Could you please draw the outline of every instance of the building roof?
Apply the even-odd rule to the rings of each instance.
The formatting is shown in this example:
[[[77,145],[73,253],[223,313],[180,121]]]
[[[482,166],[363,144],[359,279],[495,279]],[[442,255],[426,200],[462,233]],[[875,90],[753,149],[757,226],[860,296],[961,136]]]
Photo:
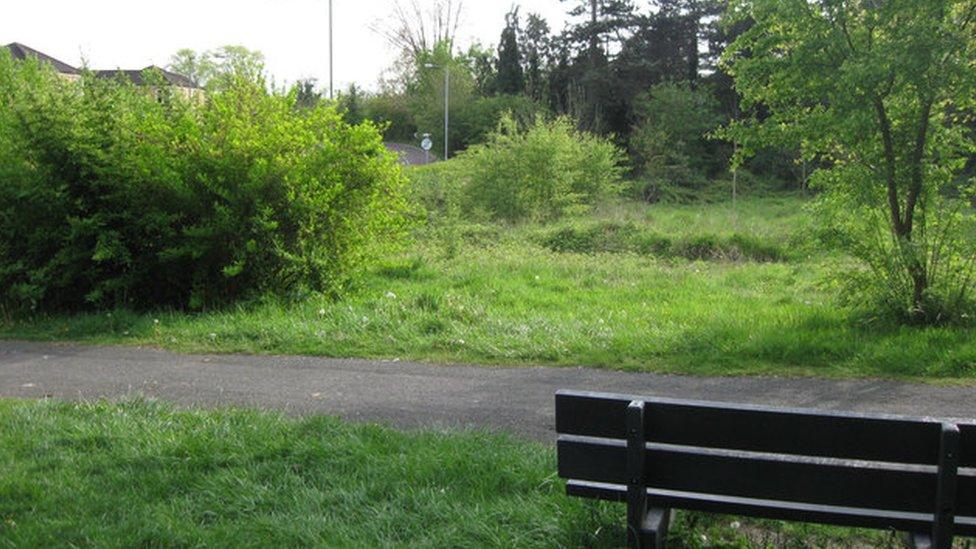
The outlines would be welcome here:
[[[14,42],[4,46],[11,52],[14,59],[24,60],[29,57],[32,57],[52,65],[56,71],[63,74],[80,75],[80,70],[59,60],[19,43]]]
[[[154,66],[150,66],[143,69],[131,70],[121,70],[123,69],[93,71],[97,77],[108,78],[117,77],[120,73],[135,84],[144,85],[143,72],[147,70],[158,70],[165,81],[174,86],[185,88],[199,88],[190,79],[185,76]],[[56,71],[63,74],[80,75],[80,70],[48,55],[16,42],[3,46],[11,52],[13,59],[24,60],[30,57],[52,65]]]
[[[178,87],[187,88],[199,88],[189,78],[180,74],[172,72],[156,66],[151,65],[143,69],[131,70],[116,69],[114,70],[103,70],[95,71],[96,76],[102,78],[115,78],[120,74],[137,85],[141,85],[145,84],[143,76],[144,72],[151,70],[159,71],[165,81],[170,84]]]

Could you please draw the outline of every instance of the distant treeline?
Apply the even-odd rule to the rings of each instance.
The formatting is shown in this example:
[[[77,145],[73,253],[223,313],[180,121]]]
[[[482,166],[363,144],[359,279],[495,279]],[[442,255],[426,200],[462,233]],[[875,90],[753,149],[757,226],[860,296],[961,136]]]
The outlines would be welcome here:
[[[423,40],[421,20],[399,19],[394,41],[419,34],[418,39],[403,40],[401,58],[387,74],[379,93],[367,93],[353,84],[338,97],[353,123],[367,118],[387,123],[387,139],[412,142],[428,132],[440,148],[443,142],[444,68],[450,71],[451,132],[449,138],[452,153],[483,141],[506,112],[525,125],[537,116],[567,116],[577,121],[581,130],[611,137],[628,151],[631,176],[646,182],[638,191],[651,200],[670,189],[700,190],[715,179],[726,179],[734,144],[710,137],[713,131],[743,114],[730,77],[719,68],[719,55],[746,25],[729,26],[722,23],[726,0],[656,0],[648,3],[625,0],[566,0],[570,21],[562,31],[554,31],[544,17],[515,8],[508,14],[496,48],[487,48],[479,44],[459,49],[450,33],[437,34],[435,40]],[[768,150],[753,157],[743,178],[747,185],[753,174],[781,186],[803,186],[809,169],[797,162],[793,151]],[[311,82],[297,85],[300,103],[313,103],[320,97]]]

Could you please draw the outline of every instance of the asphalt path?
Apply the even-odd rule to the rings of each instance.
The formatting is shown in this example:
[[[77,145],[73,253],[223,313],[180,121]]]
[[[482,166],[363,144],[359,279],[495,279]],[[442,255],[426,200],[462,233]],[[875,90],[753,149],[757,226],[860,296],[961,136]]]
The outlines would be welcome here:
[[[695,377],[621,372],[582,368],[508,368],[296,356],[188,355],[148,348],[0,341],[0,397],[80,399],[145,397],[169,401],[185,407],[240,406],[272,409],[299,415],[323,413],[354,421],[372,421],[403,428],[463,429],[475,428],[509,432],[542,441],[553,441],[553,393],[562,388],[703,400],[955,418],[976,418],[976,387],[950,387],[876,380],[839,380],[772,378]]]

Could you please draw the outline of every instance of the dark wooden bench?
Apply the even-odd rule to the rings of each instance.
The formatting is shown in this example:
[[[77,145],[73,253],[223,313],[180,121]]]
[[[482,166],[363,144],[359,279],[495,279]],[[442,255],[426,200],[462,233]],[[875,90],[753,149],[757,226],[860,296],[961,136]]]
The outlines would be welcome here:
[[[568,480],[567,491],[572,496],[627,502],[628,543],[635,547],[664,547],[672,508],[775,519],[890,530],[908,533],[915,547],[950,548],[954,536],[975,536],[976,528],[976,423],[880,415],[854,414],[566,391],[556,393],[559,476]]]

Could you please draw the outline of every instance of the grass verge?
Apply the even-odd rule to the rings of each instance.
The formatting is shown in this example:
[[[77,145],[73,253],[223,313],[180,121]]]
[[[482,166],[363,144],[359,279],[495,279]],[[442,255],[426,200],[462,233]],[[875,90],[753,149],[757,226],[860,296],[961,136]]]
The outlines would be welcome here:
[[[318,296],[303,296],[291,303],[257,303],[204,313],[111,311],[67,316],[34,315],[0,320],[0,337],[146,345],[191,352],[235,352],[405,359],[511,365],[565,365],[702,375],[754,375],[891,378],[966,383],[976,381],[976,338],[971,327],[910,328],[871,320],[854,309],[838,305],[835,274],[845,259],[819,248],[806,235],[803,200],[794,196],[695,206],[621,204],[554,227],[452,224],[423,234],[409,251],[372,270],[359,288],[338,303]],[[611,246],[645,234],[662,235],[671,242],[694,242],[699,234],[718,244],[757,243],[749,254],[771,249],[765,261],[720,259],[743,253],[702,253],[708,260],[647,255]],[[587,238],[575,249],[552,251],[542,240],[559,230],[578,231]],[[638,236],[589,229],[585,227],[637,227]]]
[[[288,419],[272,413],[242,410],[177,411],[166,405],[143,401],[74,404],[1,400],[0,409],[0,546],[364,546],[484,547],[619,546],[624,542],[624,507],[565,497],[563,483],[556,477],[552,449],[504,436],[479,433],[399,432],[373,425],[350,425],[331,418]],[[752,522],[698,514],[680,514],[672,533],[674,547],[791,547],[894,543],[892,535],[760,521]]]

